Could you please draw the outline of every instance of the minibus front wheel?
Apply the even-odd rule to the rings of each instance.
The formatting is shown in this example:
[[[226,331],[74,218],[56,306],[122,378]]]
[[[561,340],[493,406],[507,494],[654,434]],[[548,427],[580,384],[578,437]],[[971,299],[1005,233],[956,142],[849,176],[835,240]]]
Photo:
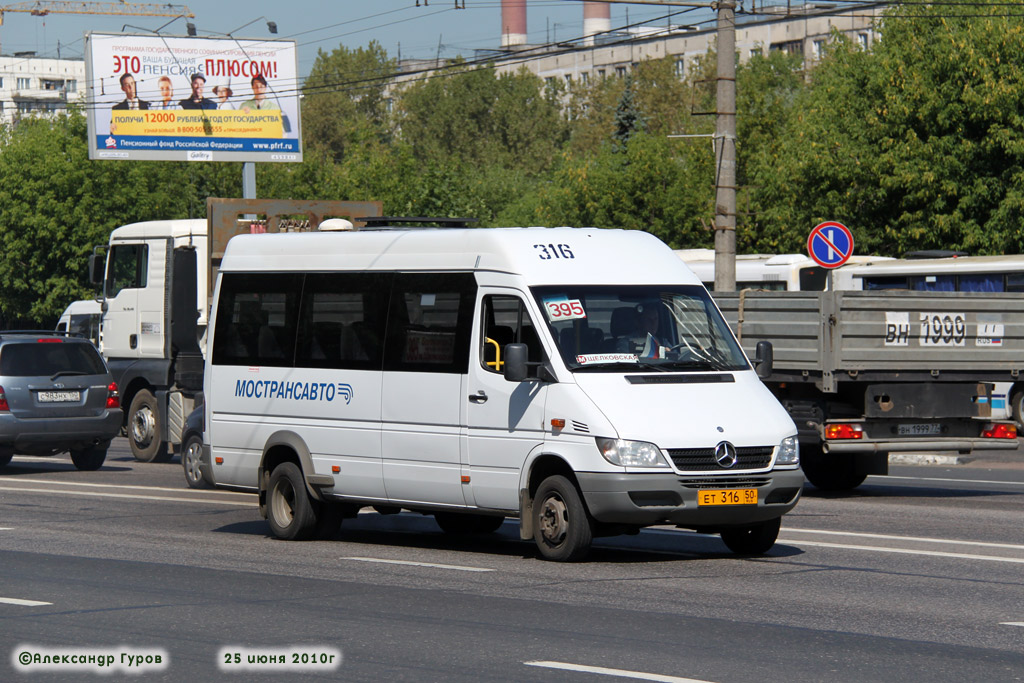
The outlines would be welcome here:
[[[720,532],[722,540],[730,550],[739,555],[761,555],[767,552],[776,542],[781,527],[781,517],[770,520],[752,524],[723,528]]]
[[[552,475],[542,481],[533,498],[534,539],[542,555],[549,560],[569,562],[582,560],[589,551],[593,535],[592,521],[576,487],[570,480],[561,475]]]

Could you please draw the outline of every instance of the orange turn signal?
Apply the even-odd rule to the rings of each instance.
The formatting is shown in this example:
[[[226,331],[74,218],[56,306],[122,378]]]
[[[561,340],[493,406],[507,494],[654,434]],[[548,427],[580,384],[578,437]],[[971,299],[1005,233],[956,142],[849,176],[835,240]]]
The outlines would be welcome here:
[[[862,426],[858,424],[841,423],[835,424],[827,424],[825,430],[825,438],[828,440],[841,440],[862,439],[864,435]]]

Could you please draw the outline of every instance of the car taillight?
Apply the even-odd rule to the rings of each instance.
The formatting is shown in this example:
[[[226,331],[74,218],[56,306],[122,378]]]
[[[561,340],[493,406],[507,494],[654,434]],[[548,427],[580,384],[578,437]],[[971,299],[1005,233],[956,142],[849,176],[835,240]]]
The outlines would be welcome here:
[[[839,440],[862,439],[864,435],[862,426],[858,424],[844,423],[838,423],[836,424],[827,424],[825,430],[825,438],[829,440]]]
[[[1003,423],[990,423],[985,425],[981,435],[986,438],[1017,439],[1017,430],[1015,425]]]
[[[36,343],[63,343],[63,339],[55,338],[39,338]]]
[[[111,382],[108,386],[108,395],[106,403],[106,408],[119,408],[120,406],[119,394],[116,382]]]
[[[10,410],[9,405],[6,398],[3,387],[0,385],[0,412],[9,412]]]

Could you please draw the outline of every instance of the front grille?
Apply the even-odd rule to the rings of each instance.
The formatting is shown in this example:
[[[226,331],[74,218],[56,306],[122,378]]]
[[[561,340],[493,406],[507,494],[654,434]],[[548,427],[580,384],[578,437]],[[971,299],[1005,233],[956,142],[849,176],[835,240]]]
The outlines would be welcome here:
[[[669,449],[668,453],[676,467],[682,471],[727,471],[719,466],[715,459],[715,448],[690,448],[688,449]],[[737,461],[729,470],[762,469],[770,464],[774,448],[769,446],[761,447],[736,447]]]
[[[768,477],[708,477],[699,479],[680,479],[679,481],[682,486],[686,488],[697,489],[717,489],[740,488],[757,488],[769,485],[772,479]]]

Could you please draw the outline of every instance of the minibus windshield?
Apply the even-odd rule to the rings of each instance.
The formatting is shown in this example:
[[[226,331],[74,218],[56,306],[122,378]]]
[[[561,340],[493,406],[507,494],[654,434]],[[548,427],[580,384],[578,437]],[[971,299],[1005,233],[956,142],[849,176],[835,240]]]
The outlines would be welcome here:
[[[566,366],[573,371],[616,372],[638,367],[663,371],[736,371],[750,369],[746,359],[706,290],[698,285],[646,286],[604,285],[575,285],[571,286],[540,286],[531,288]]]

